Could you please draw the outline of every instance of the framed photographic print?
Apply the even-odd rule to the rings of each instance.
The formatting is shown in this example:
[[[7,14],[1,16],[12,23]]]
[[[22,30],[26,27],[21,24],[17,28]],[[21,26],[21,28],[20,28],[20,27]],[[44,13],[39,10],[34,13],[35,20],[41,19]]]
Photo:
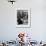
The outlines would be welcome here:
[[[30,23],[31,25],[30,21],[31,22],[30,18],[31,20],[31,16],[30,9],[28,8],[19,8],[17,9],[16,10],[16,27],[20,27],[18,28],[23,27],[30,27],[31,26]]]

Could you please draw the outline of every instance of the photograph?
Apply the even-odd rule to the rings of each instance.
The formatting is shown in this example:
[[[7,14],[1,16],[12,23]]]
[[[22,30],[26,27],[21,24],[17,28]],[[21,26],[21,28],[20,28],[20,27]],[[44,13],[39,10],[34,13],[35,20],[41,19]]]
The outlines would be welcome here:
[[[30,19],[31,13],[30,15],[30,10],[25,8],[26,9],[17,9],[16,12],[17,10],[16,14],[17,12],[16,16],[16,20],[17,24],[16,22],[17,27],[30,27]]]

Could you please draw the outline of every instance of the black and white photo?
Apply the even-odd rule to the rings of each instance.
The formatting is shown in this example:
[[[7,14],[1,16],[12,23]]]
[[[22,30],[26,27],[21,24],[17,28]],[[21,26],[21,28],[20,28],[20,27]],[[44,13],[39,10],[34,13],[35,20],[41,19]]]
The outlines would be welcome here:
[[[17,10],[17,24],[20,25],[27,25],[28,23],[28,10]]]

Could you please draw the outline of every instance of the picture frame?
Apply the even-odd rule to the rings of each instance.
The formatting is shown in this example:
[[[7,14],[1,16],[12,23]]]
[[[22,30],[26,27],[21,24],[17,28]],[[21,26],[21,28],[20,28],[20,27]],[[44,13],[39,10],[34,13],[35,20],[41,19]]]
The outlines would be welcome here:
[[[17,8],[16,11],[16,27],[19,28],[27,28],[31,27],[31,9],[29,8]]]

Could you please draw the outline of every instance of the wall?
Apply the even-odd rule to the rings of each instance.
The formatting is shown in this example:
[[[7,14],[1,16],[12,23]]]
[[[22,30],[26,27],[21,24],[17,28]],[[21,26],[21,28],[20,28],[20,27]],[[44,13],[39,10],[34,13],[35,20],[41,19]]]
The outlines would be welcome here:
[[[45,32],[46,28],[46,20],[45,22],[46,18],[46,14],[45,11],[46,13],[45,6],[45,0],[44,1],[42,0],[17,0],[16,4],[15,2],[13,6],[10,2],[7,2],[7,0],[0,0],[0,40],[12,40],[10,39],[15,40],[16,39],[18,32],[19,32],[23,31],[31,35],[31,38],[34,40],[40,41],[41,40],[46,40],[45,34],[46,36],[46,30]],[[31,21],[31,28],[16,28],[16,23],[15,25],[16,21],[15,22],[16,18],[16,8],[31,8],[31,18],[32,16]]]

